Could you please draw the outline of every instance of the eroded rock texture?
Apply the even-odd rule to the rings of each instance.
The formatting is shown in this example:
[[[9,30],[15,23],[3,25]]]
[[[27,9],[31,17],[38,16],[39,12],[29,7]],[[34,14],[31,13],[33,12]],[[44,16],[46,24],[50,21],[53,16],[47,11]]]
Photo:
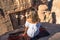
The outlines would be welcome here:
[[[56,17],[56,24],[60,24],[60,14],[59,16],[60,12],[60,0],[53,0],[53,1],[52,5],[53,3],[52,9],[52,13],[56,15],[55,19]]]

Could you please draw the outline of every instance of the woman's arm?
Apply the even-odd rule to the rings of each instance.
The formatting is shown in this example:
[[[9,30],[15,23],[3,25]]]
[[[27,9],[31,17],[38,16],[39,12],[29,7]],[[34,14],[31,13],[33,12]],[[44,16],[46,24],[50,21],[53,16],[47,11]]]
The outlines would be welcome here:
[[[24,34],[26,34],[28,29],[28,27],[25,27]]]

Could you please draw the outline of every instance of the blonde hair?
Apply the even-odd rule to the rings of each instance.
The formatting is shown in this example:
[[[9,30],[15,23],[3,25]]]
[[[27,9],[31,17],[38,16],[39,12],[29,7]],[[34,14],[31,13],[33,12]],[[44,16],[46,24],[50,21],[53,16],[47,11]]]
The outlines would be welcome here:
[[[37,11],[35,9],[31,9],[28,13],[29,13],[27,18],[31,18],[33,20],[31,21],[35,23],[36,21],[37,23],[39,19]]]

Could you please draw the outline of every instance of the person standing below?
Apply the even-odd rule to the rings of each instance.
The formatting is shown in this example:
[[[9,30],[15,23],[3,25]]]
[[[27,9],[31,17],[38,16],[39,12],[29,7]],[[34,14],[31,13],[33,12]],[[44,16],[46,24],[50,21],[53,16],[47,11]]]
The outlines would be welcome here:
[[[26,20],[25,27],[25,31],[23,35],[27,34],[28,36],[31,40],[36,36],[38,35],[40,31],[39,31],[41,24],[40,24],[38,15],[36,10],[32,9],[28,12],[30,14],[26,14]]]

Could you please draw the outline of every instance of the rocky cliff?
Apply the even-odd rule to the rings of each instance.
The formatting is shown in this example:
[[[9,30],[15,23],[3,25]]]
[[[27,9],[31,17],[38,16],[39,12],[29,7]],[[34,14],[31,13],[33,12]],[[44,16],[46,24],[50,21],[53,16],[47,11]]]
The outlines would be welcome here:
[[[48,5],[48,2],[47,3],[42,5],[41,3],[39,6],[38,5],[39,3],[35,3],[35,2],[38,2],[39,1],[40,2],[39,0],[38,1],[36,0],[35,1],[32,1],[32,0],[0,0],[0,35],[1,35],[14,29],[14,27],[17,28],[17,25],[20,24],[19,22],[21,22],[22,23],[22,20],[20,20],[20,15],[25,15],[26,10],[25,9],[28,9],[29,10],[28,8],[30,8],[32,6],[34,7],[34,4],[33,3],[35,3],[38,6],[38,14],[39,14],[39,16],[42,22],[56,23],[56,24],[60,24],[60,16],[59,13],[60,13],[60,0],[53,0],[53,2],[50,0],[49,1],[51,1],[51,2],[49,2],[49,5]],[[46,10],[50,8],[51,10]],[[16,17],[18,15],[18,19]],[[24,22],[24,19],[23,19],[23,22]],[[25,10],[24,12],[23,10]],[[42,12],[42,10],[44,11]],[[43,13],[45,13],[44,15]],[[42,1],[45,2],[45,1]],[[51,5],[51,4],[53,4]],[[48,7],[49,6],[49,8]],[[11,20],[11,19],[13,19]],[[54,20],[52,21],[52,20]],[[20,21],[18,22],[18,21]],[[13,26],[15,26],[13,27]],[[50,6],[51,6],[51,7]],[[35,7],[36,8],[36,7]],[[22,12],[21,11],[22,11]],[[13,13],[13,14],[12,14]],[[16,13],[17,13],[17,14]]]
[[[51,9],[52,13],[54,12],[56,16],[55,19],[56,17],[56,24],[60,24],[60,14],[59,16],[60,12],[60,0],[53,0],[52,7],[52,11]]]

